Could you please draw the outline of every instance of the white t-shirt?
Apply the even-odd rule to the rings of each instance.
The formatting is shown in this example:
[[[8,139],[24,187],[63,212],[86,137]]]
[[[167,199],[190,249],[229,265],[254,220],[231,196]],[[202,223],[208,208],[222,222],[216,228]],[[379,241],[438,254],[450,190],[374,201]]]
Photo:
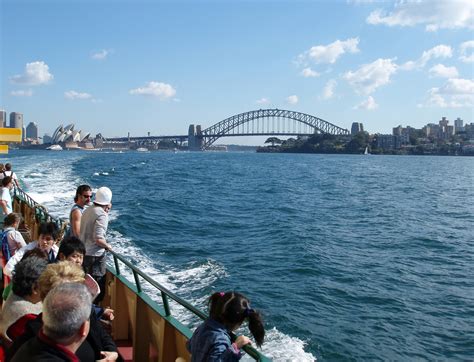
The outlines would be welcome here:
[[[11,255],[14,255],[16,251],[27,245],[25,241],[20,232],[19,232],[12,227],[8,227],[4,229],[4,232],[8,232],[8,234],[7,238]],[[20,244],[20,246],[17,245]]]
[[[6,215],[3,211],[3,209],[1,209],[2,215],[3,213],[3,218],[13,211],[12,206],[12,200],[11,196],[10,191],[7,187],[2,187],[1,190],[0,200],[2,200],[6,201],[7,205],[7,213]]]
[[[12,171],[2,171],[4,172],[0,172],[0,179],[1,181],[4,177],[8,176],[13,177],[11,178],[17,180],[17,178],[16,174]]]

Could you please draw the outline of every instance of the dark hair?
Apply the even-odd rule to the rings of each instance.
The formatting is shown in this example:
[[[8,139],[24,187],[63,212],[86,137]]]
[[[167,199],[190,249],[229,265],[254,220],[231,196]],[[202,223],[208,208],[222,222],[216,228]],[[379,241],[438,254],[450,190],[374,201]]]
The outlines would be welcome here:
[[[2,181],[2,186],[5,187],[10,183],[12,182],[12,178],[11,176],[7,176],[3,178]]]
[[[16,223],[21,221],[22,219],[21,215],[18,213],[11,213],[7,215],[4,220],[4,226],[7,227],[14,225]]]
[[[81,196],[84,191],[92,191],[91,187],[89,185],[85,184],[78,186],[78,188],[76,190],[76,194],[74,198],[74,201],[77,202],[79,196]]]
[[[56,224],[52,222],[44,222],[39,225],[39,230],[38,234],[41,235],[51,235],[51,237],[55,240],[57,239],[58,235],[58,230]]]
[[[11,165],[10,163],[6,163],[5,166],[4,165],[6,171],[10,171],[12,166]]]
[[[48,254],[47,252],[38,248],[36,248],[29,250],[25,251],[24,255],[22,257],[21,261],[22,261],[30,257],[34,257],[44,259],[47,261],[49,261]]]
[[[61,242],[58,252],[58,256],[63,253],[63,256],[67,258],[70,255],[76,252],[83,254],[81,255],[85,255],[86,251],[84,243],[78,238],[74,236],[70,236],[66,238]]]
[[[46,260],[34,256],[28,258],[20,261],[15,267],[13,274],[12,283],[13,283],[12,288],[13,293],[20,297],[25,297],[31,295],[33,291],[33,288],[37,282],[38,279],[45,269],[48,264]]]
[[[261,346],[264,340],[265,332],[262,319],[259,312],[251,308],[249,300],[241,294],[236,292],[216,292],[209,299],[209,314],[211,318],[223,324],[227,328],[232,331],[240,325],[247,319],[249,323],[249,329],[253,336],[258,346]]]

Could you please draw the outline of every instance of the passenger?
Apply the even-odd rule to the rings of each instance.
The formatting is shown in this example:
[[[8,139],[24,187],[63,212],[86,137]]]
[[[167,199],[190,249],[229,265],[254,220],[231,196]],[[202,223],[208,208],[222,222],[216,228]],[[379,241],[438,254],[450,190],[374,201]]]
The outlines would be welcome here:
[[[18,250],[27,245],[21,234],[17,230],[21,220],[21,215],[16,213],[11,213],[4,219],[4,228],[3,233],[0,233],[1,237],[2,251],[1,266],[2,270],[7,263],[11,257],[15,254],[16,250]],[[3,287],[5,288],[10,282],[10,278],[3,274]]]
[[[57,260],[60,261],[64,261],[66,260],[74,263],[82,268],[84,256],[86,251],[84,243],[76,237],[72,236],[64,239],[61,243],[58,251],[58,255]]]
[[[42,310],[42,304],[37,281],[40,276],[47,266],[47,261],[36,256],[32,256],[19,262],[15,269],[12,281],[12,292],[2,306],[2,312],[0,316],[0,333],[8,345],[19,336],[23,334],[25,330],[25,326],[28,321],[35,318]]]
[[[4,167],[4,169],[0,175],[0,179],[2,179],[9,176],[10,177],[12,178],[13,185],[17,187],[19,187],[18,179],[16,174],[12,171],[12,167],[10,163],[6,163]]]
[[[92,206],[86,209],[81,217],[80,238],[85,243],[86,249],[86,254],[84,260],[84,267],[87,273],[92,275],[99,285],[101,292],[95,302],[99,302],[103,299],[105,287],[106,259],[106,255],[105,251],[112,249],[111,245],[106,241],[106,235],[108,224],[108,213],[112,205],[112,191],[107,187],[100,187],[97,192]]]
[[[34,241],[30,243],[24,247],[16,251],[15,255],[11,257],[7,264],[3,269],[4,275],[11,276],[14,269],[16,265],[22,258],[25,252],[38,248],[44,251],[48,254],[48,259],[50,263],[54,262],[56,259],[58,251],[58,246],[55,244],[58,234],[57,228],[55,223],[50,222],[40,224],[39,229],[39,236],[38,241]]]
[[[22,219],[21,215],[17,213],[11,213],[7,215],[4,221],[4,232],[6,235],[7,240],[9,249],[10,257],[14,255],[16,251],[27,245],[21,233],[17,231],[18,228]]]
[[[29,250],[25,252],[21,260],[19,261],[21,262],[25,260],[30,257],[36,257],[42,259],[44,259],[48,264],[48,256],[46,252],[38,248],[34,248],[36,249]],[[10,278],[5,275],[3,277],[8,279],[8,285],[5,286],[2,295],[3,300],[7,299],[12,289],[12,284],[14,283],[10,283]]]
[[[75,204],[73,206],[70,211],[69,219],[70,221],[70,228],[68,232],[67,236],[71,236],[80,237],[80,227],[82,214],[86,208],[90,203],[92,195],[92,188],[88,185],[81,185],[77,188],[74,200]]]
[[[89,319],[91,304],[91,296],[84,285],[79,283],[62,283],[50,291],[43,304],[43,326],[37,335],[24,344],[13,357],[12,362],[35,361],[70,361],[79,362],[79,358],[75,353],[85,340],[90,330],[90,323]]]
[[[73,236],[63,239],[59,248],[57,261],[68,261],[74,263],[82,268],[83,264],[83,260],[85,253],[85,247],[83,242],[79,239]],[[114,319],[114,311],[109,308],[103,308],[99,306],[94,305],[96,315],[98,319],[110,320],[110,321]],[[95,281],[88,273],[86,276],[86,285],[91,286],[87,283],[95,283],[96,288],[100,289]],[[101,292],[98,290],[97,295]],[[90,291],[94,288],[90,287]]]
[[[234,292],[221,292],[212,294],[209,300],[209,318],[205,321],[196,329],[191,338],[187,343],[187,347],[192,355],[191,361],[195,362],[208,361],[234,361],[238,360],[243,356],[240,350],[243,346],[251,343],[250,339],[245,336],[238,336],[232,343],[232,332],[239,328],[242,323],[247,320],[249,324],[249,329],[253,336],[258,346],[262,345],[264,338],[265,332],[262,320],[260,314],[255,310],[251,308],[249,300],[241,294]]]
[[[13,211],[12,204],[12,200],[11,196],[10,191],[13,187],[12,178],[8,176],[2,179],[1,184],[2,184],[0,196],[0,206],[2,211],[2,215],[0,217],[0,221],[3,222],[5,217]]]
[[[90,330],[85,341],[80,346],[76,353],[77,357],[82,361],[92,361],[104,359],[108,361],[115,361],[118,357],[117,348],[111,337],[104,330],[96,318],[94,309],[89,303]],[[76,265],[70,262],[64,261],[48,265],[46,269],[38,280],[40,294],[42,299],[46,298],[49,292],[59,285],[65,283],[79,283],[84,284],[85,278],[84,272]],[[22,345],[31,338],[35,336],[41,329],[43,324],[41,314],[37,318],[27,323],[25,333],[16,340],[7,352],[7,361],[11,358]]]

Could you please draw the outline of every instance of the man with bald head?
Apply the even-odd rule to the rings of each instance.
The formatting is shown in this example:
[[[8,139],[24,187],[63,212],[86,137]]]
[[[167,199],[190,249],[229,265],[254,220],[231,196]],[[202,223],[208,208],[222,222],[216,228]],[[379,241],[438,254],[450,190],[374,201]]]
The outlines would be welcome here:
[[[83,283],[62,283],[50,291],[43,302],[43,326],[36,337],[32,338],[19,349],[13,357],[12,362],[29,361],[67,361],[80,362],[75,353],[86,337],[89,332],[89,319],[92,301],[92,297]]]

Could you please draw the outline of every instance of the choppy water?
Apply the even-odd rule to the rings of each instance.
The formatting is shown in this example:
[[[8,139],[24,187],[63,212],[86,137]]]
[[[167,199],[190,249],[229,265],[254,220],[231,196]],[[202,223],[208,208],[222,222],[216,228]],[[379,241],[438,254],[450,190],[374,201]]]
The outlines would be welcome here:
[[[136,153],[14,151],[0,162],[9,160],[34,198],[47,206],[54,215],[66,217],[77,185],[86,182],[96,188],[107,184],[114,192],[110,231],[115,249],[131,257],[139,266],[180,295],[204,308],[205,299],[213,291],[236,289],[249,296],[255,307],[263,312],[269,331],[263,352],[277,360],[398,360],[417,359],[440,360],[453,359],[473,360],[474,351],[474,158],[448,157],[258,154],[248,153]]]

